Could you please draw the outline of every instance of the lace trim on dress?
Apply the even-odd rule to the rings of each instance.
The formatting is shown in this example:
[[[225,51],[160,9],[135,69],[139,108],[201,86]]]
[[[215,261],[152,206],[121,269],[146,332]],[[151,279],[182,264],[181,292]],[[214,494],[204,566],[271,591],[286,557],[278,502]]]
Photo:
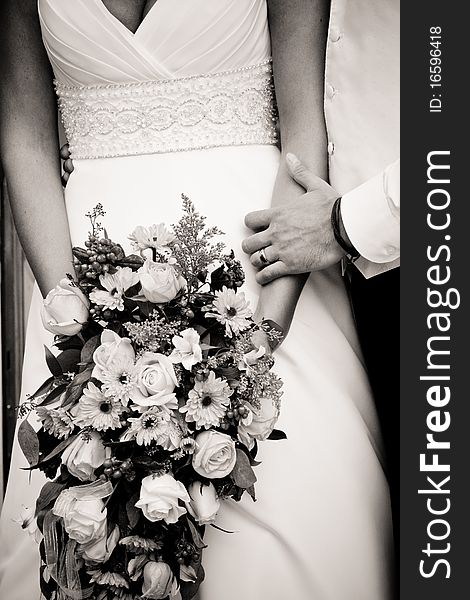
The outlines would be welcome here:
[[[167,80],[92,86],[71,86],[55,82],[59,106],[72,157],[77,159],[110,157],[184,151],[225,146],[277,143],[277,119],[271,63],[269,59],[261,64],[224,72]]]

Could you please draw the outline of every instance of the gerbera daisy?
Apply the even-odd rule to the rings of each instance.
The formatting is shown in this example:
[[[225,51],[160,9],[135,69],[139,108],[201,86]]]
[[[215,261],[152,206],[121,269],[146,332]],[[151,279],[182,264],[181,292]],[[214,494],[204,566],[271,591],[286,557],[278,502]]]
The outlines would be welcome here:
[[[110,429],[117,429],[120,425],[120,418],[123,408],[122,404],[113,398],[106,396],[94,383],[89,382],[87,386],[83,391],[83,395],[80,399],[77,406],[73,410],[75,417],[75,422],[80,426],[85,427],[90,426],[99,431]]]
[[[113,572],[103,572],[99,570],[91,570],[87,572],[91,576],[90,583],[96,583],[103,586],[113,586],[117,588],[124,588],[128,589],[129,585],[127,581],[121,574]]]
[[[133,358],[129,355],[123,354],[117,357],[106,366],[101,368],[100,379],[102,383],[102,389],[105,395],[109,397],[113,397],[120,400],[123,404],[127,406],[129,400],[138,390],[138,371],[135,366]]]
[[[134,437],[138,445],[148,445],[155,443],[170,451],[178,448],[181,442],[182,436],[182,432],[177,422],[165,407],[156,407],[151,408],[138,417],[128,419],[131,424],[130,430],[126,433],[126,437]]]
[[[75,426],[69,413],[64,408],[50,409],[40,406],[35,409],[37,414],[42,423],[43,429],[59,439],[68,438],[71,434]]]
[[[234,333],[236,335],[250,326],[249,320],[253,314],[243,292],[238,293],[231,289],[223,287],[222,291],[216,292],[216,298],[213,303],[212,307],[215,312],[207,312],[205,316],[214,318],[225,326],[226,335],[231,338]]]
[[[229,403],[229,398],[233,391],[225,381],[216,377],[212,370],[206,380],[200,381],[196,381],[194,388],[189,392],[186,405],[180,408],[180,412],[186,413],[185,421],[190,422],[195,422],[196,428],[199,429],[203,428],[208,429],[213,426],[217,426],[226,413],[226,409]]]
[[[138,554],[141,552],[149,552],[163,548],[163,544],[160,540],[144,538],[136,535],[132,536],[128,536],[120,540],[118,544],[126,546],[127,550]]]
[[[135,228],[129,238],[134,248],[141,251],[141,252],[147,249],[155,249],[160,255],[168,255],[171,251],[169,247],[175,240],[175,235],[167,229],[163,223],[159,223],[148,227],[139,226]]]
[[[106,273],[100,276],[100,283],[106,290],[94,289],[89,296],[90,299],[94,304],[99,305],[111,310],[115,310],[124,311],[124,297],[125,293],[129,288],[138,283],[139,279],[139,275],[130,268],[126,267],[122,268],[118,267],[117,271],[113,274]]]

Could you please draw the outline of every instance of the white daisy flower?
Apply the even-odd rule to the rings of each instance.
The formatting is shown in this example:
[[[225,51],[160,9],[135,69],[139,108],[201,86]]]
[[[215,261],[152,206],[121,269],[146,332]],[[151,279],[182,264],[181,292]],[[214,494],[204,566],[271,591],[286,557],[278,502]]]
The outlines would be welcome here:
[[[83,391],[83,395],[76,406],[71,410],[74,414],[76,424],[82,427],[91,427],[98,431],[102,431],[110,429],[117,429],[120,425],[120,416],[123,410],[122,404],[113,398],[106,396],[93,382],[89,382],[87,386]]]
[[[205,381],[196,381],[194,388],[189,393],[186,405],[180,408],[180,412],[186,413],[185,421],[190,422],[195,422],[197,430],[203,428],[208,429],[219,424],[226,412],[230,397],[233,391],[225,381],[216,377],[212,370]]]
[[[114,360],[110,361],[103,367],[101,367],[100,380],[102,383],[102,390],[105,396],[119,399],[126,407],[130,398],[138,392],[139,377],[139,373],[131,354],[122,353],[114,356]]]
[[[126,267],[122,268],[118,267],[116,272],[112,274],[107,273],[100,276],[100,283],[106,290],[95,289],[90,293],[89,298],[94,304],[99,305],[111,310],[115,310],[124,311],[124,295],[127,290],[138,283],[139,279],[139,275],[130,268]]]
[[[36,414],[42,422],[43,429],[52,435],[60,439],[68,438],[71,434],[75,426],[69,413],[64,408],[51,409],[39,406],[40,407],[36,407]]]
[[[162,223],[146,227],[140,226],[136,227],[128,239],[132,242],[133,247],[137,250],[143,251],[149,249],[155,249],[160,255],[167,255],[171,253],[169,246],[176,240],[175,235],[165,227],[166,226]]]
[[[180,445],[183,434],[176,420],[165,407],[152,407],[138,417],[128,419],[131,424],[130,429],[125,434],[125,438],[135,438],[138,445],[148,445],[155,443],[160,446],[169,451],[177,449]]]
[[[213,303],[212,307],[215,312],[207,312],[205,316],[214,318],[225,326],[226,336],[231,337],[238,334],[250,326],[250,319],[253,314],[243,292],[238,293],[231,289],[223,287],[222,291],[216,292],[216,298]]]
[[[88,571],[88,573],[91,577],[90,579],[90,583],[96,583],[103,586],[113,586],[117,588],[124,588],[128,589],[129,585],[127,581],[121,574],[112,572],[104,572],[97,569]]]

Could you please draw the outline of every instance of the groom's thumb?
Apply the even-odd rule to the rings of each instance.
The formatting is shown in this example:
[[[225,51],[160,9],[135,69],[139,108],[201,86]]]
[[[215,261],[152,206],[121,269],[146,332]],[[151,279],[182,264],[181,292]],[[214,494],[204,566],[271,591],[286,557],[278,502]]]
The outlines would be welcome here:
[[[308,192],[316,189],[319,187],[318,183],[321,179],[309,171],[307,167],[292,153],[288,153],[286,156],[286,160],[288,171],[291,177]]]

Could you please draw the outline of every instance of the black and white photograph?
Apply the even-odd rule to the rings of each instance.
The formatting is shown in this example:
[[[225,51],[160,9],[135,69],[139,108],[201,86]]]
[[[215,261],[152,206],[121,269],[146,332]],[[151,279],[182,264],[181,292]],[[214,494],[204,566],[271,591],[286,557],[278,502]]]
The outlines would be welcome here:
[[[400,0],[2,0],[0,7],[0,249],[1,253],[0,598],[7,600],[387,600],[426,596],[400,594],[400,474],[400,437],[406,435],[400,411]],[[448,417],[430,415],[431,448],[420,462],[433,478],[446,455],[432,454]],[[434,38],[433,84],[440,84],[440,26],[437,21],[425,29]],[[441,187],[447,155],[440,154],[424,163]],[[428,202],[441,224],[446,197],[439,186]],[[422,572],[445,578],[447,569],[434,558],[420,567]],[[429,535],[445,546],[445,527],[439,522]],[[445,406],[445,392],[433,388],[434,406]],[[413,556],[418,576],[423,549]],[[443,491],[442,475],[433,481],[435,490]],[[443,496],[432,507],[442,517]],[[439,110],[437,86],[430,107]],[[441,306],[458,307],[450,296]]]

